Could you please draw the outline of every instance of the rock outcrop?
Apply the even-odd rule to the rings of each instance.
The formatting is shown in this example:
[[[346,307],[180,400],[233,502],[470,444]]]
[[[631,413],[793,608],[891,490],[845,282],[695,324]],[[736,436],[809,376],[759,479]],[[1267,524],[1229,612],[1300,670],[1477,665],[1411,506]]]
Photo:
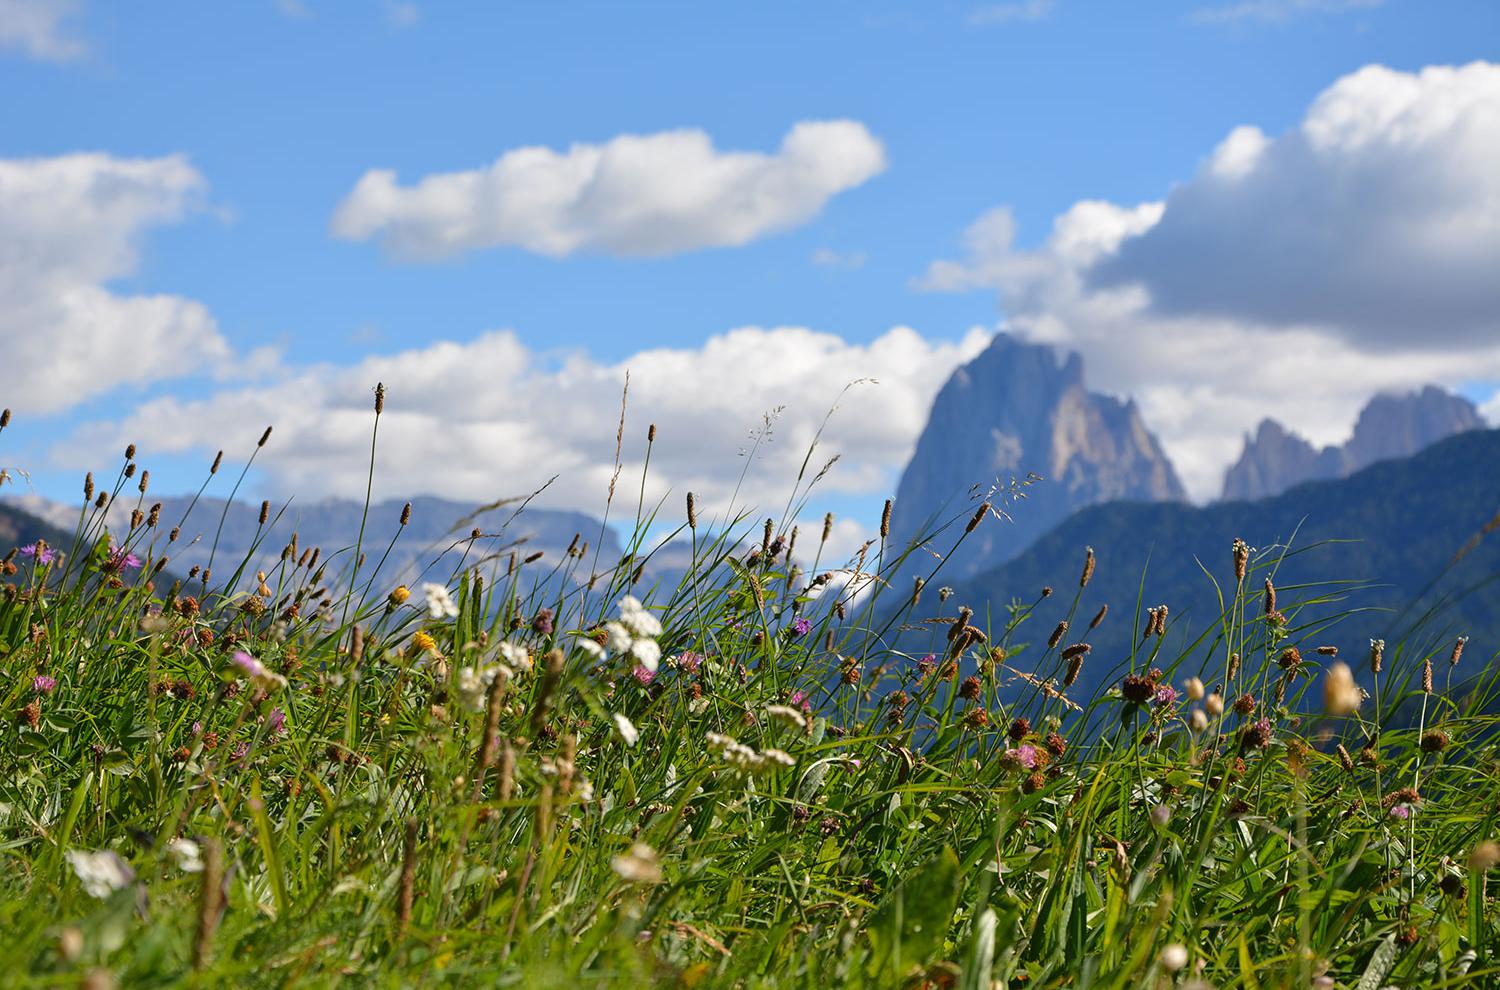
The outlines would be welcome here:
[[[1247,436],[1241,457],[1226,472],[1223,493],[1224,499],[1253,499],[1275,495],[1301,482],[1342,478],[1381,460],[1412,456],[1429,446],[1454,434],[1485,427],[1483,420],[1471,401],[1430,385],[1414,393],[1377,395],[1361,411],[1352,435],[1345,444],[1317,449],[1272,419],[1262,420],[1253,436]]]
[[[1074,352],[1060,360],[1054,349],[1001,334],[976,358],[956,371],[939,393],[898,488],[892,518],[892,543],[895,553],[951,519],[960,520],[915,553],[918,568],[930,567],[931,554],[946,553],[963,530],[963,521],[985,499],[1008,514],[1007,520],[990,520],[965,539],[942,570],[945,577],[961,577],[994,567],[1021,552],[1038,536],[1081,507],[1112,500],[1183,500],[1186,495],[1173,467],[1133,403],[1086,390],[1082,359]],[[1030,473],[1041,478],[1023,488],[1024,498],[1009,500],[1003,494],[1012,481],[1022,482]]]

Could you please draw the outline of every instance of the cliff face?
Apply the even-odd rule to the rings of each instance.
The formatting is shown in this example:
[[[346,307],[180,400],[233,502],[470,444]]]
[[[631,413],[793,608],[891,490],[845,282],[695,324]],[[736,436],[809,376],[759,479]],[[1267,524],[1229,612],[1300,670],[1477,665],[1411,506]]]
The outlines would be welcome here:
[[[1272,419],[1263,420],[1253,437],[1247,436],[1241,457],[1226,472],[1223,495],[1224,499],[1252,499],[1274,495],[1304,481],[1341,478],[1381,460],[1408,457],[1449,436],[1485,426],[1475,406],[1466,399],[1430,385],[1419,391],[1402,395],[1385,394],[1374,397],[1361,412],[1349,442],[1319,450]]]
[[[967,517],[982,500],[1006,507],[1010,520],[988,522],[967,538],[943,571],[956,578],[998,565],[1025,549],[1036,537],[1080,507],[1111,500],[1182,500],[1186,493],[1155,437],[1147,430],[1134,404],[1087,391],[1080,356],[1071,353],[1061,363],[1053,349],[999,335],[983,353],[956,371],[937,396],[927,424],[899,484],[892,516],[892,543],[898,550],[953,516]],[[993,492],[1030,473],[1042,478],[1024,489],[1025,498],[1008,504]],[[927,545],[933,553],[946,553],[963,529],[961,521]]]

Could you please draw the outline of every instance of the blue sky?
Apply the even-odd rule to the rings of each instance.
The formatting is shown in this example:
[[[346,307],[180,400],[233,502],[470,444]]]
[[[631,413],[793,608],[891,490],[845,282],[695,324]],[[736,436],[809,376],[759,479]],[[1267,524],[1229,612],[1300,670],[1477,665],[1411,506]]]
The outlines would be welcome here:
[[[1042,247],[1055,218],[1083,199],[1126,205],[1160,201],[1197,171],[1235,126],[1251,124],[1273,138],[1298,126],[1315,98],[1341,78],[1373,63],[1404,72],[1500,57],[1500,4],[1454,2],[1050,3],[396,4],[393,3],[80,4],[48,30],[65,44],[62,56],[13,35],[0,58],[0,160],[44,159],[87,151],[127,160],[183,155],[203,185],[171,220],[142,222],[129,233],[139,255],[103,282],[115,295],[166,294],[202,304],[237,363],[267,346],[250,385],[219,367],[107,390],[83,402],[19,417],[11,444],[42,494],[71,498],[79,462],[108,424],[154,398],[209,401],[219,392],[287,381],[312,365],[333,368],[509,327],[532,361],[554,369],[570,353],[610,367],[652,348],[694,350],[734,327],[802,327],[860,346],[907,325],[927,341],[959,343],[973,327],[995,328],[1009,313],[992,285],[928,292],[918,283],[935,259],[963,257],[964,229],[994,207],[1010,207],[1018,252]],[[706,132],[716,150],[773,153],[796,123],[856,120],[883,149],[884,170],[828,197],[810,219],[730,245],[642,258],[586,248],[559,258],[503,245],[415,263],[395,257],[379,241],[332,237],[331,217],[369,169],[391,169],[403,187],[430,175],[482,168],[512,149],[542,145],[556,150],[688,127]],[[202,437],[161,443],[162,483],[187,485]],[[1298,428],[1335,437],[1349,425],[1309,409]],[[861,506],[878,499],[876,483],[850,482],[839,503]],[[1493,380],[1487,374],[1442,383],[1487,400]],[[314,476],[306,471],[262,477],[266,489]],[[830,395],[787,395],[789,404],[826,407]],[[17,8],[58,7],[54,0],[6,0]]]

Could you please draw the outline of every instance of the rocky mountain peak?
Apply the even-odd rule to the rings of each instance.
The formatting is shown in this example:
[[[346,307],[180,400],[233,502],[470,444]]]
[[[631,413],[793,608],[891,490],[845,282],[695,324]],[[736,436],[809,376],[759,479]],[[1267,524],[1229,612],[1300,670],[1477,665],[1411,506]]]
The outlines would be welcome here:
[[[1086,390],[1082,357],[1073,352],[1061,357],[1051,348],[999,334],[985,351],[955,372],[937,395],[927,424],[899,484],[892,519],[892,537],[898,547],[930,533],[935,523],[971,512],[987,491],[1033,473],[1043,478],[1025,489],[1026,499],[1010,506],[1010,521],[990,521],[966,539],[944,570],[960,577],[1008,560],[1057,522],[1082,506],[1115,499],[1180,500],[1186,496],[1174,469],[1132,403]],[[954,526],[929,549],[945,553],[962,530]]]
[[[1253,436],[1246,436],[1242,455],[1226,472],[1223,495],[1224,499],[1252,499],[1274,495],[1304,481],[1341,478],[1378,461],[1413,455],[1445,437],[1486,425],[1471,401],[1430,384],[1421,390],[1403,394],[1385,393],[1375,396],[1361,411],[1350,439],[1344,445],[1332,445],[1319,449],[1270,418],[1262,421]]]

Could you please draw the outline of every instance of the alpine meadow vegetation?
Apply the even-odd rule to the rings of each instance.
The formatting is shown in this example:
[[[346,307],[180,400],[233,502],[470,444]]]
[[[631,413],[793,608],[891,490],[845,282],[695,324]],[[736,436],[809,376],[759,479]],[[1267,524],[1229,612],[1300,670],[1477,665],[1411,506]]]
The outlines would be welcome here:
[[[1328,644],[1329,618],[1299,622],[1299,610],[1338,589],[1276,584],[1286,546],[1204,548],[1203,577],[1221,605],[1176,651],[1171,606],[1152,600],[1148,574],[1133,601],[1100,601],[1090,582],[1111,563],[1085,547],[1056,565],[1055,587],[1012,589],[1008,602],[965,602],[943,585],[942,559],[980,526],[1005,526],[1025,483],[975,498],[913,549],[878,535],[849,560],[827,560],[830,529],[798,530],[818,473],[809,454],[778,519],[731,506],[711,515],[686,492],[656,505],[618,468],[607,496],[630,530],[620,559],[599,560],[599,534],[582,534],[557,560],[514,545],[504,532],[459,531],[424,573],[392,574],[383,566],[409,519],[368,518],[354,547],[274,546],[178,574],[173,544],[214,538],[218,518],[162,518],[132,447],[106,484],[89,475],[70,546],[35,542],[6,554],[0,598],[0,963],[5,987],[310,986],[1140,988],[1486,987],[1500,985],[1500,940],[1496,675],[1462,637],[1435,651],[1375,639],[1355,657]],[[1125,656],[1094,649],[1090,637],[1107,622],[1134,629]],[[377,388],[370,449],[374,481],[385,392]],[[680,571],[653,566],[667,546],[688,551]],[[128,528],[109,530],[110,507],[132,506]],[[231,498],[272,433],[267,428],[240,471]],[[1351,605],[1338,628],[1358,630],[1363,616]]]

